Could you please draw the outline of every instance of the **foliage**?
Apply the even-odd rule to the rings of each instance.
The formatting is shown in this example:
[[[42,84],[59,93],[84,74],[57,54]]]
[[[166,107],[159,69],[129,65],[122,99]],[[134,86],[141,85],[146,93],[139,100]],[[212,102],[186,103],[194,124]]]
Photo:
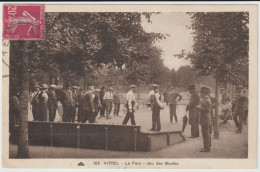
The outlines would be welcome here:
[[[30,41],[28,47],[28,53],[31,76],[36,75],[40,72],[48,72],[52,77],[59,76],[66,82],[73,82],[76,76],[81,76],[85,82],[90,84],[97,81],[100,75],[100,70],[105,66],[117,67],[122,69],[122,66],[128,66],[136,62],[138,63],[151,57],[149,53],[153,48],[153,43],[159,39],[163,39],[166,37],[159,33],[146,33],[141,26],[141,15],[145,15],[148,21],[153,13],[68,13],[45,13],[46,25],[45,41]],[[22,51],[19,47],[19,42],[12,42],[13,46],[13,50]],[[19,60],[13,64],[19,68]],[[20,53],[13,53],[12,58],[17,55]]]
[[[193,52],[187,54],[186,58],[190,60],[192,64],[194,64],[195,69],[199,70],[201,75],[209,75],[211,74],[220,79],[220,81],[227,81],[238,82],[237,79],[240,78],[240,82],[246,83],[248,79],[248,50],[249,46],[248,41],[248,22],[249,14],[246,12],[214,12],[208,13],[200,12],[198,13],[189,13],[192,19],[192,23],[191,27],[194,31],[194,39]],[[240,71],[241,67],[242,67],[243,72]]]

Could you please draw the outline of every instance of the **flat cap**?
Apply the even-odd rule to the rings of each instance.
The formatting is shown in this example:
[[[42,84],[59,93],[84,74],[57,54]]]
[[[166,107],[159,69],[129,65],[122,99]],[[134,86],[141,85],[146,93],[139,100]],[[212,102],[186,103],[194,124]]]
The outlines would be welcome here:
[[[210,94],[211,92],[209,88],[207,88],[207,94]]]
[[[113,88],[111,87],[109,87],[108,90],[113,90]]]
[[[40,86],[36,84],[34,87],[35,88],[40,88]]]
[[[99,92],[101,90],[97,88],[97,89],[94,90],[97,92]]]
[[[91,90],[89,89],[94,89],[94,86],[89,86],[88,89]]]
[[[195,85],[189,85],[189,90],[195,90]]]
[[[130,88],[136,88],[138,86],[134,85],[130,85]]]
[[[203,93],[204,93],[208,94],[208,90],[210,90],[206,87],[201,87],[201,88],[200,92]]]
[[[77,89],[79,87],[76,86],[72,86],[72,89]]]
[[[49,88],[55,88],[56,90],[57,86],[53,84],[49,86],[51,87]]]
[[[158,85],[156,84],[152,84],[151,87],[158,87]]]
[[[46,84],[42,84],[41,89],[48,89],[48,85]]]

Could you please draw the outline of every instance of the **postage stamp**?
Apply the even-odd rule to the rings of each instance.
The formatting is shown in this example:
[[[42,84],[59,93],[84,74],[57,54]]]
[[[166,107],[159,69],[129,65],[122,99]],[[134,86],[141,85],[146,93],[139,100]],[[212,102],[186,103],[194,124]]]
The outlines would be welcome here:
[[[21,39],[34,39],[32,40],[38,39],[43,40],[44,38],[44,30],[45,32],[44,23],[44,5],[15,5],[7,4],[3,6],[3,38],[6,39],[14,40]]]

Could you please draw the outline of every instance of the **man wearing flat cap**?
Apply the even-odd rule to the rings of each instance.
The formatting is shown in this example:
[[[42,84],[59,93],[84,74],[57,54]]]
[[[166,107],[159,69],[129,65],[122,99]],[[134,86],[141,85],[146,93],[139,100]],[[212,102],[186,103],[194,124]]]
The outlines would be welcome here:
[[[200,123],[202,131],[203,140],[204,146],[205,147],[201,149],[200,152],[209,152],[211,147],[211,139],[210,134],[211,118],[210,113],[211,105],[211,101],[208,95],[208,88],[206,87],[201,87],[200,95],[201,97],[200,105],[195,107],[200,111]]]
[[[99,90],[98,88],[94,90],[94,98],[93,99],[95,111],[94,116],[95,122],[96,120],[96,118],[100,110],[100,108],[103,106],[101,104],[99,95],[100,89]]]
[[[50,85],[49,91],[47,92],[48,96],[48,103],[49,117],[49,121],[52,122],[54,121],[56,115],[56,111],[58,107],[57,95],[55,89],[56,89],[56,85]]]
[[[41,91],[39,95],[39,121],[47,121],[47,113],[48,105],[47,107],[48,97],[47,92],[48,88],[47,84],[42,84]]]
[[[161,96],[158,89],[158,85],[156,84],[151,85],[153,86],[154,92],[155,93],[154,96],[155,98],[154,103],[152,109],[152,129],[151,127],[150,131],[160,131],[161,129],[160,115],[160,111],[163,107],[163,105],[161,101]]]
[[[248,99],[246,95],[245,89],[244,91],[242,85],[238,85],[236,89],[237,99],[236,97],[236,102],[234,110],[234,114],[233,118],[237,128],[236,133],[238,134],[242,133],[244,121],[245,121],[245,114],[244,116],[247,107],[246,106]]]
[[[76,115],[76,109],[78,106],[79,105],[78,100],[78,95],[77,91],[78,87],[76,86],[72,86],[72,113],[70,117],[70,120],[69,121],[74,123]]]
[[[114,116],[119,116],[120,106],[120,94],[118,89],[114,95],[113,101],[114,105]]]
[[[134,117],[134,110],[135,100],[136,102],[134,92],[136,87],[135,85],[131,85],[130,88],[131,89],[127,92],[126,97],[126,104],[127,112],[125,117],[123,121],[123,125],[126,125],[128,122],[131,117],[131,125],[136,125],[136,123]]]
[[[77,96],[78,102],[78,123],[81,122],[83,114],[83,109],[82,111],[83,107],[83,102],[84,90],[85,89],[81,88],[80,87],[79,92]]]
[[[103,98],[105,102],[106,112],[106,118],[107,120],[112,118],[110,116],[112,110],[113,100],[113,88],[111,87],[110,86],[107,92],[106,92]]]
[[[195,89],[195,85],[190,85],[189,88],[189,92],[191,95],[189,102],[189,103],[186,108],[186,111],[189,111],[189,123],[191,126],[191,136],[188,138],[194,138],[199,137],[199,112],[196,106],[199,105],[200,99],[199,95],[196,93]]]
[[[63,108],[63,111],[62,122],[70,122],[72,111],[72,97],[71,84],[69,83],[68,82],[65,86],[65,90],[62,91],[60,100],[62,104]]]
[[[39,85],[35,85],[35,90],[32,94],[32,102],[31,100],[32,108],[33,120],[36,121],[40,120],[39,119],[39,100],[38,96],[40,93],[40,89]]]
[[[100,118],[106,117],[105,116],[105,100],[102,98],[104,98],[105,90],[105,86],[102,86],[99,93],[100,102],[101,102],[100,114]]]

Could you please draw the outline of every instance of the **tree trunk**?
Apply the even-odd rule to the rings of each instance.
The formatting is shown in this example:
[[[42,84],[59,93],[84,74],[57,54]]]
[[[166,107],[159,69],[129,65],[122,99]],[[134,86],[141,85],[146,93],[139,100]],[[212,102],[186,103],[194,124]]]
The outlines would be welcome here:
[[[218,78],[216,76],[216,82],[215,97],[215,110],[214,125],[213,123],[214,127],[213,125],[214,131],[214,137],[215,139],[219,139],[219,135],[218,124],[218,114],[219,110],[218,112],[219,106],[219,100],[218,96],[219,84]]]
[[[24,53],[21,60],[22,60],[21,79],[21,88],[20,101],[20,105],[19,132],[18,149],[17,158],[29,158],[28,138],[28,105],[29,85],[29,76],[28,49],[28,41],[24,41]]]

